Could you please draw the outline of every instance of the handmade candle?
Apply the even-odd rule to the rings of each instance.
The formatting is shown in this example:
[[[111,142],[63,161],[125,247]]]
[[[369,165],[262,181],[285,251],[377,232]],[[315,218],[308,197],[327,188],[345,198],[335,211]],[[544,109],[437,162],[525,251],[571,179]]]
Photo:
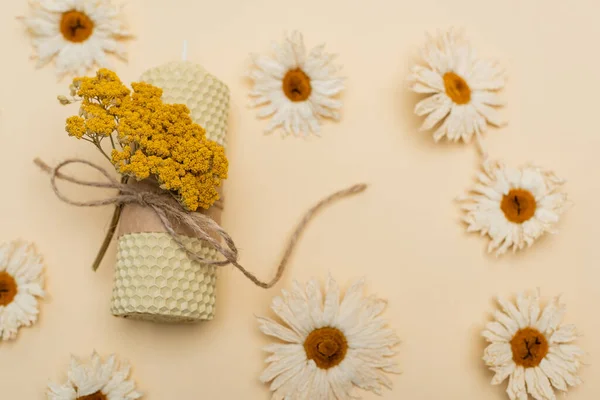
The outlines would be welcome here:
[[[157,215],[151,208],[129,203],[123,209],[119,229],[117,262],[111,309],[114,315],[129,318],[144,319],[162,322],[193,322],[212,319],[215,312],[215,297],[216,267],[202,264],[192,260],[167,232]],[[204,128],[208,139],[225,147],[229,102],[229,88],[199,65],[185,61],[185,46],[183,61],[172,62],[149,70],[142,75],[141,80],[163,89],[162,99],[166,103],[186,104],[190,111],[190,115],[193,121]],[[207,259],[217,259],[217,252],[205,242],[193,237],[193,233],[180,227],[177,231],[187,248]],[[214,205],[204,212],[220,224],[220,205]],[[149,183],[138,183],[149,187]]]

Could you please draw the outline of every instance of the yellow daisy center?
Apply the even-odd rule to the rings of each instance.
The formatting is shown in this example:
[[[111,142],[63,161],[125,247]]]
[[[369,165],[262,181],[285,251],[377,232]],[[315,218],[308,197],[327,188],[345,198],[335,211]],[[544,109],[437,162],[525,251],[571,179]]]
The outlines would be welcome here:
[[[14,299],[18,291],[17,284],[15,280],[11,275],[4,271],[0,272],[0,306],[6,306],[11,303]]]
[[[446,93],[454,103],[459,104],[459,105],[469,103],[471,99],[471,90],[466,81],[460,76],[453,72],[448,72],[444,74],[443,79]]]
[[[296,102],[304,101],[308,99],[312,91],[310,79],[306,73],[298,68],[293,70],[288,71],[284,77],[282,86],[285,94],[291,101]]]
[[[511,189],[508,194],[504,195],[500,206],[506,217],[510,221],[516,223],[522,223],[528,220],[534,216],[537,206],[535,198],[532,193],[527,190],[521,189]]]
[[[330,327],[324,327],[313,331],[308,335],[304,343],[304,348],[308,359],[313,360],[320,369],[329,369],[341,363],[344,359],[348,349],[348,345],[346,337],[339,329]]]
[[[89,38],[93,32],[94,28],[94,24],[87,14],[74,10],[63,13],[60,25],[60,30],[64,38],[68,41],[76,43],[83,42]]]
[[[520,330],[515,334],[510,343],[511,345],[513,356],[513,360],[516,364],[525,368],[530,368],[537,367],[545,357],[547,355],[549,348],[548,342],[544,335],[536,329],[528,327]]]
[[[98,391],[92,394],[80,397],[76,397],[78,398],[75,400],[107,400],[107,396],[100,391]]]

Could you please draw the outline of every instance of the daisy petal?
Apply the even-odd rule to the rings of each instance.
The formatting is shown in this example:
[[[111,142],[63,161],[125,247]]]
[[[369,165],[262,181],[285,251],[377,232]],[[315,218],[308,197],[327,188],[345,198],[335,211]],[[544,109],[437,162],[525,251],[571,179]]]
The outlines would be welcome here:
[[[431,129],[449,114],[452,107],[451,102],[447,99],[447,101],[443,102],[439,107],[429,114],[419,129],[422,131],[430,130]]]
[[[553,386],[559,390],[563,391],[567,391],[567,385],[565,381],[562,377],[556,370],[554,366],[546,359],[543,359],[540,364],[540,368],[545,375],[549,378]]]
[[[505,124],[505,122],[502,118],[497,110],[482,103],[473,102],[472,104],[479,113],[484,116],[487,121],[492,124],[496,126],[501,126]]]
[[[260,329],[264,334],[275,337],[282,340],[293,343],[301,343],[302,341],[298,334],[289,329],[282,326],[278,324],[274,321],[270,319],[262,317],[257,317],[260,323]]]
[[[509,377],[515,370],[516,366],[517,365],[512,362],[504,365],[500,367],[495,368],[494,370],[496,373],[493,378],[491,383],[493,384],[491,385],[497,385],[501,383]]]
[[[527,400],[527,393],[525,381],[525,369],[521,366],[517,366],[514,373],[510,378],[509,383],[507,389],[507,394],[511,400]]]
[[[340,294],[340,290],[338,284],[330,274],[327,280],[325,303],[323,313],[323,322],[324,326],[330,326],[336,323],[336,318],[338,315],[340,305],[339,300]]]
[[[576,340],[577,336],[577,330],[575,325],[563,325],[558,329],[554,332],[550,338],[550,341],[554,343],[568,343]]]

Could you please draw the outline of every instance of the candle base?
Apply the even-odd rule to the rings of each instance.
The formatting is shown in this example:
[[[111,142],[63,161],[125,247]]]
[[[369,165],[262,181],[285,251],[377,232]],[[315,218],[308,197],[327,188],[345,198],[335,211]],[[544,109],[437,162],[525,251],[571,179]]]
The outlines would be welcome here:
[[[112,315],[121,317],[167,323],[193,323],[213,319],[215,313],[216,293],[216,267],[201,264],[189,259],[185,251],[181,249],[168,233],[131,233],[121,236],[118,241],[118,250],[111,308]],[[198,239],[180,236],[186,247],[208,259],[217,259],[216,251]]]

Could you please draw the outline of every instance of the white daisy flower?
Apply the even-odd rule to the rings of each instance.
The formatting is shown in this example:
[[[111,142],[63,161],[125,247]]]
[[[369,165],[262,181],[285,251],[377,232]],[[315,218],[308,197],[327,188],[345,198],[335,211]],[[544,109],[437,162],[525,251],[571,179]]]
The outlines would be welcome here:
[[[462,33],[451,30],[434,38],[428,36],[428,42],[422,51],[422,56],[427,66],[414,66],[410,78],[413,91],[429,95],[415,106],[415,113],[419,116],[428,115],[419,130],[423,131],[430,130],[439,124],[433,135],[435,142],[446,136],[449,140],[470,142],[474,134],[478,135],[485,131],[488,123],[498,126],[504,123],[495,107],[504,104],[496,92],[505,85],[504,73],[495,62],[478,59],[473,49],[463,38]]]
[[[479,232],[492,238],[488,248],[489,252],[496,251],[496,255],[501,255],[511,248],[515,251],[532,245],[534,241],[547,232],[556,233],[553,227],[559,220],[560,215],[567,209],[567,195],[557,191],[564,182],[553,173],[537,167],[529,166],[518,169],[504,167],[501,163],[485,162],[483,168],[483,172],[478,174],[478,182],[469,195],[461,198],[466,215],[463,219],[468,225],[468,232]]]
[[[15,242],[0,244],[0,339],[5,340],[15,339],[20,328],[24,326],[30,326],[37,321],[39,312],[38,298],[44,297],[42,272],[43,268],[42,257],[37,253],[33,244]]]
[[[48,400],[132,400],[141,398],[142,394],[135,390],[135,385],[133,381],[127,380],[130,373],[130,366],[122,362],[119,364],[115,356],[112,354],[104,364],[99,355],[95,352],[93,352],[90,363],[82,364],[74,357],[72,357],[68,374],[68,378],[67,382],[61,385],[51,383],[48,389],[47,396]]]
[[[31,34],[33,45],[37,52],[37,67],[44,66],[54,58],[59,77],[68,74],[72,75],[76,74],[83,75],[95,65],[108,68],[107,53],[112,53],[124,60],[127,54],[124,46],[119,40],[131,37],[122,19],[120,9],[109,0],[30,0],[31,12],[29,16],[21,18]]]
[[[282,291],[283,296],[273,298],[271,309],[282,319],[283,325],[268,318],[259,318],[260,330],[265,334],[281,340],[286,343],[274,343],[265,347],[265,351],[272,353],[266,360],[269,365],[259,379],[264,383],[271,382],[272,400],[321,399],[334,399],[341,400],[355,398],[351,393],[354,386],[380,394],[383,387],[391,389],[392,383],[385,373],[399,373],[396,363],[391,357],[397,353],[391,348],[400,342],[381,315],[387,303],[373,296],[366,298],[362,294],[365,280],[360,280],[351,286],[340,301],[340,290],[333,278],[329,277],[323,297],[318,281],[310,280],[304,287],[295,280],[291,292]]]
[[[302,36],[299,32],[293,32],[291,36],[286,38],[282,45],[273,42],[275,58],[256,55],[252,56],[255,65],[249,75],[254,82],[254,87],[250,94],[252,98],[251,106],[264,106],[258,113],[259,117],[273,116],[266,129],[267,134],[282,125],[285,133],[305,136],[311,131],[318,135],[320,131],[320,116],[339,120],[340,116],[338,111],[343,104],[335,98],[344,88],[344,78],[333,76],[341,69],[331,63],[336,56],[324,52],[324,45],[318,46],[307,53]]]
[[[527,296],[522,293],[518,295],[516,305],[502,298],[497,299],[503,311],[496,311],[495,316],[496,321],[488,323],[482,335],[491,343],[486,349],[483,359],[495,374],[491,384],[497,385],[509,378],[507,392],[510,400],[527,400],[529,393],[535,400],[555,400],[556,396],[552,387],[564,392],[571,386],[579,385],[582,381],[577,375],[581,363],[579,359],[584,353],[578,346],[571,344],[577,337],[575,325],[560,325],[566,310],[559,297],[553,299],[541,312],[538,292],[532,296]]]

